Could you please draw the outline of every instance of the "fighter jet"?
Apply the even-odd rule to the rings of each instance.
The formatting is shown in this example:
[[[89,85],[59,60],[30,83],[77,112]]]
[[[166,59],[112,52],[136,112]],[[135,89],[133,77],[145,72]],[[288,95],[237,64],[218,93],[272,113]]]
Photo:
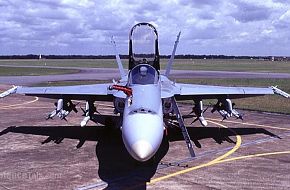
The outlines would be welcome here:
[[[196,117],[195,121],[200,121],[201,125],[207,126],[207,122],[203,115],[205,110],[202,101],[206,99],[217,99],[217,103],[213,107],[211,112],[218,111],[224,120],[232,116],[242,119],[242,115],[236,110],[235,110],[231,99],[277,94],[289,98],[289,94],[273,86],[266,88],[240,87],[230,87],[188,84],[178,83],[169,79],[170,73],[180,36],[180,31],[177,36],[170,59],[169,60],[165,72],[160,71],[160,61],[158,39],[158,34],[156,29],[151,23],[139,23],[134,25],[129,34],[129,63],[128,72],[124,69],[119,56],[114,39],[111,40],[116,52],[116,60],[120,74],[120,79],[111,83],[101,84],[71,86],[53,87],[32,87],[16,86],[0,94],[1,98],[14,93],[47,98],[57,99],[54,110],[48,115],[47,119],[57,116],[61,119],[66,119],[71,111],[77,111],[76,106],[71,100],[82,100],[87,102],[84,111],[84,118],[80,123],[81,127],[85,127],[89,121],[95,121],[94,114],[97,110],[95,105],[95,101],[109,101],[113,102],[114,108],[114,113],[119,117],[120,123],[118,127],[121,131],[123,141],[127,150],[132,157],[138,161],[143,162],[152,158],[159,148],[167,129],[166,120],[172,117],[178,125],[191,155],[195,156],[190,136],[188,130],[184,123],[185,116],[182,116],[178,106],[177,101],[184,100],[190,100],[194,102],[194,106],[191,113]]]

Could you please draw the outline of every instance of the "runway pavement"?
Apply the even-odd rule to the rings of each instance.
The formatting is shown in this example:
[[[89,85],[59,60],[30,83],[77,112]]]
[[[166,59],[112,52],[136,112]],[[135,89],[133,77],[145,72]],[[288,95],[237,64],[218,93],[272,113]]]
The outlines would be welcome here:
[[[79,140],[64,139],[60,144],[51,143],[41,144],[47,137],[10,133],[0,136],[0,189],[84,189],[102,189],[108,187],[108,189],[232,189],[290,189],[290,115],[285,115],[243,111],[245,115],[243,121],[233,119],[222,122],[219,115],[206,112],[206,117],[209,122],[209,127],[227,128],[255,128],[264,129],[280,137],[279,138],[259,133],[251,135],[241,135],[235,134],[229,139],[224,139],[220,143],[218,139],[208,138],[199,140],[201,148],[195,147],[197,158],[191,158],[184,142],[177,142],[163,143],[161,153],[155,159],[160,160],[155,166],[150,163],[138,164],[128,156],[119,138],[114,136],[109,136],[98,142],[87,142],[79,149],[74,148]],[[25,125],[32,126],[78,126],[82,118],[81,113],[72,113],[68,118],[67,122],[56,118],[52,120],[45,120],[45,116],[53,110],[53,101],[18,95],[14,95],[0,100],[0,131],[10,126],[21,126]],[[99,102],[98,110],[103,114],[108,114],[113,112],[112,104]],[[180,104],[181,113],[187,114],[191,109],[190,105]],[[0,85],[0,91],[6,89],[8,85]],[[201,127],[199,123],[194,123],[194,127]],[[193,119],[187,119],[187,126]],[[83,107],[84,103],[77,105]],[[90,126],[96,126],[90,122]]]

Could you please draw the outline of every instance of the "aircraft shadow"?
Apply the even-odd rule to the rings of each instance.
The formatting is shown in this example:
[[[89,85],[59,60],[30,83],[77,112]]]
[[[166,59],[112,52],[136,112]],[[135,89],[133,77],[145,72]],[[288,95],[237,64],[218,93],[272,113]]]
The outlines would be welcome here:
[[[98,160],[98,174],[101,179],[109,185],[105,189],[146,189],[146,182],[149,182],[154,175],[160,161],[167,153],[169,146],[169,142],[164,138],[162,144],[154,157],[148,161],[143,163],[137,161],[132,158],[127,151],[123,143],[120,129],[97,126],[82,127],[76,126],[19,126],[17,127],[9,127],[0,132],[0,136],[9,133],[16,133],[49,136],[42,144],[52,142],[59,144],[64,138],[76,139],[80,141],[78,145],[80,148],[79,144],[83,145],[85,141],[97,141],[95,152]]]
[[[104,181],[108,183],[108,187],[105,189],[146,189],[146,182],[149,182],[154,175],[160,161],[166,154],[169,148],[169,144],[164,137],[162,144],[154,157],[148,161],[143,163],[137,161],[132,158],[127,151],[124,145],[122,139],[120,131],[119,133],[112,133],[108,134],[107,138],[103,138],[98,141],[96,148],[96,155],[98,159],[99,164],[99,168],[98,173],[100,178]]]
[[[60,143],[65,138],[75,139],[79,140],[77,147],[79,148],[83,145],[85,141],[97,141],[96,150],[96,155],[99,164],[98,173],[99,177],[104,181],[108,183],[107,189],[146,189],[146,182],[149,182],[154,175],[157,169],[159,163],[169,150],[169,141],[179,141],[184,140],[180,129],[176,127],[168,127],[167,132],[167,136],[164,136],[162,144],[154,157],[148,161],[143,163],[138,162],[131,157],[124,146],[120,130],[113,127],[99,126],[90,126],[86,127],[74,126],[21,126],[15,127],[9,127],[0,132],[0,136],[10,132],[13,133],[17,133],[38,135],[49,136],[42,144],[51,142]],[[263,134],[279,138],[278,136],[262,128],[228,128],[206,127],[187,127],[189,135],[197,147],[202,147],[198,140],[209,138],[213,138],[219,144],[225,141],[227,142],[234,143],[234,141],[230,139],[230,136],[240,135]]]
[[[247,135],[262,134],[281,139],[280,138],[280,137],[274,134],[263,128],[228,128],[208,127],[187,127],[188,133],[191,139],[198,148],[201,148],[201,145],[198,140],[206,139],[210,138],[214,139],[216,143],[220,144],[224,142],[233,143],[237,143],[229,137],[232,137],[230,136],[243,135],[241,136]],[[168,133],[167,137],[170,142],[183,140],[183,136],[180,128],[174,127],[172,128],[168,128]]]

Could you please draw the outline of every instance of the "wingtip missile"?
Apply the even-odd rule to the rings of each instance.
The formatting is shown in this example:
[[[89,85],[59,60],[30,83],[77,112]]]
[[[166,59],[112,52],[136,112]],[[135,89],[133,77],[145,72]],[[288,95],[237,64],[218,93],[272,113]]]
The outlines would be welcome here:
[[[276,86],[271,86],[270,88],[272,89],[274,93],[282,96],[286,98],[290,98],[290,94],[287,93],[280,89]]]
[[[3,93],[0,94],[0,98],[3,98],[11,94],[12,94],[16,93],[18,86],[13,86],[12,88],[8,90],[3,92]]]

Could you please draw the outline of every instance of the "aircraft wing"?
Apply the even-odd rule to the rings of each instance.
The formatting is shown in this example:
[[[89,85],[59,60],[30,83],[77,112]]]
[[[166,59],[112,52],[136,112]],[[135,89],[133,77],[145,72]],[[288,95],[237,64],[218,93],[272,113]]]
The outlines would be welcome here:
[[[274,94],[274,91],[272,87],[265,88],[247,87],[229,87],[221,86],[201,85],[177,83],[176,82],[175,87],[174,94],[177,100],[191,100],[195,98],[206,99],[217,99],[226,97],[231,99],[240,98],[259,96],[266,95]]]
[[[68,86],[48,87],[30,87],[16,86],[9,90],[0,94],[0,97],[4,97],[15,93],[20,94],[24,94],[28,96],[35,96],[54,99],[65,98],[73,100],[84,100],[107,101],[111,101],[113,98],[113,96],[120,97],[126,97],[126,96],[123,92],[114,90],[109,90],[109,87],[113,84],[109,83],[108,83],[103,84],[81,85],[72,86]]]

